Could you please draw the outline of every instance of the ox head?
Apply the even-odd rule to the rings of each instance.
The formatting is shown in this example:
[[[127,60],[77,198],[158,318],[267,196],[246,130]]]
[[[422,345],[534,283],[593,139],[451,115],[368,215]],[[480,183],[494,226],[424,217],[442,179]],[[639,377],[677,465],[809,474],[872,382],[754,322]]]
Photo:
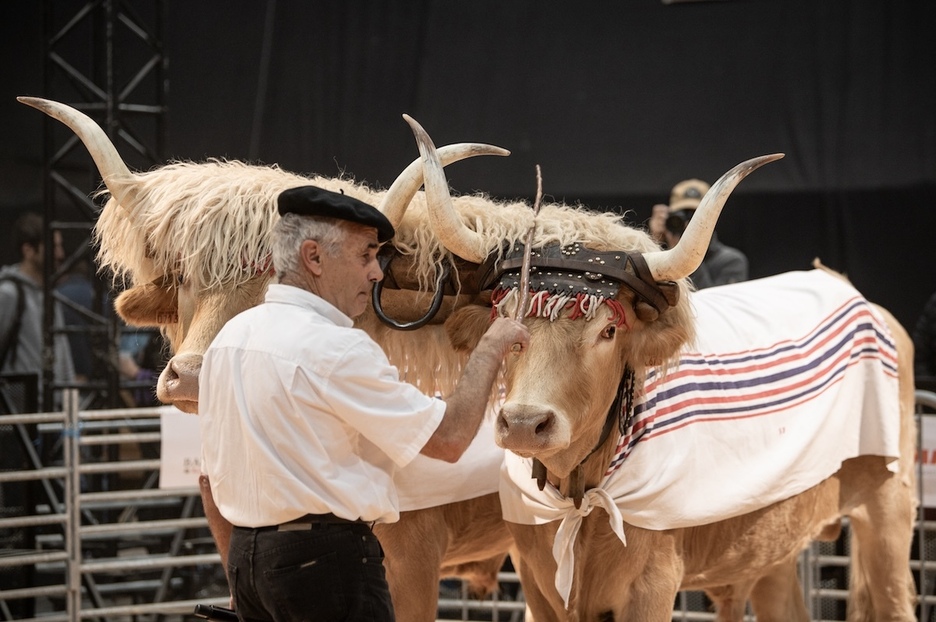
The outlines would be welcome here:
[[[130,325],[160,327],[174,353],[157,382],[157,398],[188,412],[197,412],[198,379],[203,353],[225,322],[241,311],[259,303],[273,274],[270,268],[270,234],[278,216],[275,199],[282,190],[310,183],[379,206],[398,230],[402,228],[412,233],[398,237],[404,251],[411,251],[422,232],[416,217],[413,225],[402,226],[403,219],[422,182],[422,164],[417,160],[408,166],[386,192],[375,192],[349,179],[299,176],[273,167],[251,166],[236,161],[178,162],[143,173],[131,172],[101,128],[91,118],[68,106],[39,98],[19,97],[19,101],[42,111],[70,127],[90,151],[110,196],[97,221],[94,232],[100,269],[112,271],[115,282],[129,285],[116,299],[116,312]],[[442,165],[478,155],[508,155],[507,150],[484,144],[455,144],[439,149]],[[400,284],[425,283],[429,269],[420,268],[411,260],[396,272]],[[412,302],[388,291],[386,307],[404,319],[417,315]],[[454,305],[452,296],[444,304],[446,314]]]
[[[628,390],[627,378],[635,378],[638,389],[648,366],[664,367],[676,358],[681,347],[694,338],[694,322],[689,304],[689,275],[702,263],[716,220],[731,191],[749,172],[783,155],[776,154],[745,161],[722,176],[705,196],[678,246],[662,252],[644,231],[628,227],[608,215],[543,205],[533,227],[531,297],[522,314],[532,336],[526,353],[509,359],[506,372],[507,394],[496,421],[496,442],[519,456],[537,458],[554,478],[565,481],[602,444],[613,401]],[[435,229],[447,247],[468,260],[493,264],[497,285],[492,296],[493,312],[515,317],[520,296],[517,291],[521,230],[507,235],[487,235],[482,226],[469,227],[452,206],[442,170],[428,136],[417,134],[424,163],[426,189]],[[448,323],[453,342],[470,348],[485,327],[488,309],[471,307],[457,311]]]

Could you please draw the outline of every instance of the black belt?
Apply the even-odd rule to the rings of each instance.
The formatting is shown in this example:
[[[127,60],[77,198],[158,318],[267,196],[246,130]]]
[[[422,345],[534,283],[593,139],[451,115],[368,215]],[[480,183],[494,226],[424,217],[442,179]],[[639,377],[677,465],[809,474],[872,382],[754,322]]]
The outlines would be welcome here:
[[[293,520],[282,524],[253,528],[247,528],[256,531],[300,531],[312,529],[329,525],[364,525],[371,527],[373,523],[364,521],[359,519],[353,520],[345,519],[337,516],[331,513],[326,514],[308,514]]]

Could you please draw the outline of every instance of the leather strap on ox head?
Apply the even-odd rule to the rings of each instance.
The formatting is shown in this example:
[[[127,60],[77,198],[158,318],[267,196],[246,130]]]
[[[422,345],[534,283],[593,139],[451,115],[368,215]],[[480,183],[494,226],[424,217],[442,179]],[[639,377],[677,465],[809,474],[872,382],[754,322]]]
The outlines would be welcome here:
[[[678,303],[679,286],[673,281],[655,282],[642,254],[619,251],[597,251],[589,249],[577,242],[563,247],[555,244],[532,250],[529,287],[535,291],[548,291],[553,294],[575,295],[582,294],[611,298],[616,296],[622,284],[635,293],[634,311],[640,320],[647,322],[657,319],[661,313]],[[499,261],[494,253],[479,268],[479,281],[482,290],[495,287],[507,289],[520,287],[520,271],[523,259],[524,245],[516,241]]]

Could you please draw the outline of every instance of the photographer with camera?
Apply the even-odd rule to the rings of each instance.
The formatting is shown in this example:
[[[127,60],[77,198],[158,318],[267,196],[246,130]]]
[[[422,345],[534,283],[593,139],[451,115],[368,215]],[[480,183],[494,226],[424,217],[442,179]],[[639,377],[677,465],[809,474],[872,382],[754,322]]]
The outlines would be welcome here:
[[[666,248],[672,248],[677,244],[696,209],[709,188],[709,184],[698,179],[689,179],[676,184],[671,192],[669,205],[661,204],[654,205],[648,225],[649,231],[656,241]],[[740,250],[723,244],[714,231],[708,249],[701,265],[690,277],[696,289],[700,289],[748,280],[748,259]]]

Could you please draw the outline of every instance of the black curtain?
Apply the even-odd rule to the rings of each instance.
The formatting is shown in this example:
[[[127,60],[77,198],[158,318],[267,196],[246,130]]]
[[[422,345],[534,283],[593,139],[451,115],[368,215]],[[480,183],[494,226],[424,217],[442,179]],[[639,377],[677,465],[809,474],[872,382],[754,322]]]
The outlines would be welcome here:
[[[627,212],[634,223],[643,223],[653,203],[665,201],[672,184],[692,176],[712,181],[736,163],[761,154],[783,152],[787,157],[754,173],[735,191],[719,223],[720,239],[748,253],[753,277],[807,267],[814,256],[845,272],[869,297],[891,308],[904,324],[912,324],[936,283],[932,266],[936,171],[936,5],[926,0],[730,0],[665,4],[657,0],[604,0],[576,4],[527,0],[449,0],[206,0],[170,3],[166,42],[169,65],[170,158],[228,157],[275,164],[299,172],[349,176],[384,187],[418,154],[402,112],[422,122],[438,145],[465,141],[494,143],[512,150],[512,156],[463,162],[447,170],[457,192],[483,191],[498,197],[534,196],[536,164],[542,166],[544,191],[550,199]],[[4,168],[0,208],[14,209],[39,196],[40,113],[15,103],[15,95],[38,94],[38,3],[12,3],[2,27],[5,41],[2,117],[8,140],[0,144],[0,163]]]

